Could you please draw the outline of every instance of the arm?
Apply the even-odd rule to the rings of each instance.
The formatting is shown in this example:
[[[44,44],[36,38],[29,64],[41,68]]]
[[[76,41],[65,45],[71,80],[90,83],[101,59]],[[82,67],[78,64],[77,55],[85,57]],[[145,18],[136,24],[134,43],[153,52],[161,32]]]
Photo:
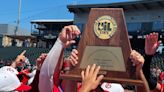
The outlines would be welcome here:
[[[75,26],[71,25],[72,26],[66,26],[59,35],[59,36],[56,42],[48,54],[41,68],[39,80],[39,88],[40,92],[52,92],[53,90],[53,85],[54,85],[53,81],[55,80],[53,80],[54,72],[56,74],[54,71],[58,70],[57,64],[59,63],[58,61],[64,47],[66,47],[72,44],[73,43],[75,43],[75,41],[73,40],[76,36],[80,34],[80,33],[79,29]]]
[[[27,74],[26,75],[30,78],[35,76],[36,72],[36,70],[33,70],[33,71]]]
[[[151,55],[145,55],[145,63],[143,65],[143,69],[142,67],[143,71],[143,72],[147,81],[148,81],[149,86],[151,90],[155,89],[157,85],[157,78],[153,76],[150,70],[150,66],[151,62],[153,56]]]
[[[56,66],[62,50],[63,48],[62,41],[61,43],[60,39],[58,39],[48,54],[42,66],[40,71],[39,84],[39,88],[40,92],[52,92],[53,86],[53,76],[54,70]]]
[[[29,85],[33,88],[29,91],[27,92],[39,92],[38,86],[39,80],[39,78],[40,70],[36,70],[36,72],[33,82]]]
[[[39,76],[41,67],[47,55],[47,54],[42,53],[37,59],[36,62],[36,73],[32,82],[30,85],[32,88],[30,91],[27,92],[39,92],[38,86],[39,82]]]
[[[65,74],[66,73],[70,71],[70,70],[78,64],[78,51],[75,49],[73,49],[72,52],[71,52],[69,57],[65,59],[64,60],[64,64],[63,69]],[[62,80],[62,87],[64,91],[65,92],[72,92],[72,91],[77,89],[73,86],[71,85],[77,85],[77,82],[70,80]]]
[[[15,68],[22,65],[25,61],[25,56],[24,55],[26,51],[25,49],[20,55],[18,55],[14,62],[11,64],[11,67]]]
[[[137,77],[139,77],[143,81],[144,84],[144,87],[146,92],[150,92],[149,87],[147,81],[143,73],[143,71],[142,71],[142,67],[144,63],[144,59],[143,56],[140,53],[137,52],[138,51],[132,50],[131,54],[130,54],[130,58],[134,65],[135,64],[136,67],[136,75],[137,75]],[[136,90],[141,90],[141,88]],[[142,89],[143,90],[143,89]]]
[[[149,88],[152,90],[157,90],[155,89],[160,90],[160,87],[158,81],[157,83],[157,78],[153,76],[150,70],[150,66],[152,59],[152,58],[156,51],[158,47],[161,42],[162,41],[158,41],[158,33],[151,33],[148,35],[146,35],[145,44],[145,55],[146,53],[145,57],[145,61],[142,70],[143,68],[143,74],[144,74],[147,81],[149,85]]]

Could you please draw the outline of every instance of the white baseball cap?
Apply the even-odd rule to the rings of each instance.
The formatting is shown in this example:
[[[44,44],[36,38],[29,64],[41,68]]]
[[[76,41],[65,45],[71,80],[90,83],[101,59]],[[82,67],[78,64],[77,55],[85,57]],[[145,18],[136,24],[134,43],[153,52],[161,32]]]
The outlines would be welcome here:
[[[0,71],[0,92],[5,91],[15,91],[13,90],[20,91],[27,91],[31,89],[31,87],[23,84],[21,83],[16,75],[11,72],[8,72]]]
[[[124,89],[121,84],[115,83],[110,83],[104,82],[101,86],[101,87],[104,91],[105,92],[124,92]]]
[[[19,72],[14,68],[10,66],[4,66],[0,68],[0,71],[9,72],[10,72],[17,75]]]

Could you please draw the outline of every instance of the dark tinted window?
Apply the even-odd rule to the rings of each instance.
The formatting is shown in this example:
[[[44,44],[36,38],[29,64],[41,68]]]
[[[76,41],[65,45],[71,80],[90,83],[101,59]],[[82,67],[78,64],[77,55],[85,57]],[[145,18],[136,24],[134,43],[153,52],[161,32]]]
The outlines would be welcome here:
[[[131,31],[129,32],[134,31],[141,30],[141,23],[137,22],[139,23],[127,23],[127,27],[128,31]]]
[[[155,21],[157,22],[153,22],[153,31],[161,31],[163,28],[163,21]]]

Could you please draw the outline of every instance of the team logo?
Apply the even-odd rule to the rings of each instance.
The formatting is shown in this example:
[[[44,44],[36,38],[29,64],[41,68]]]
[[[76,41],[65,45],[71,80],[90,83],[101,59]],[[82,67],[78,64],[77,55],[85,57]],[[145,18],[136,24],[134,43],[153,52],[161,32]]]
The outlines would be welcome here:
[[[112,36],[115,32],[117,29],[117,24],[115,20],[113,20],[115,19],[107,15],[103,16],[102,16],[97,19],[94,24],[94,32],[96,35],[97,36],[101,39],[109,39],[111,36],[112,38]]]

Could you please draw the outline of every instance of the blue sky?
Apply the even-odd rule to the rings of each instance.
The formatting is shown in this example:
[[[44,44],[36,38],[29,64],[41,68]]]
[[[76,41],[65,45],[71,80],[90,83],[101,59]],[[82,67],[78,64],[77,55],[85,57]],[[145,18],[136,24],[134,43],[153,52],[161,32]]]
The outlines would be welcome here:
[[[42,19],[73,19],[73,14],[70,13],[66,7],[69,4],[85,4],[102,3],[109,3],[120,2],[131,1],[135,1],[133,0],[22,0],[21,10],[20,25],[21,27],[29,30],[30,32],[30,22],[31,20]],[[3,23],[7,24],[16,25],[16,23],[18,16],[18,0],[1,0],[0,7],[0,21],[1,25]]]

